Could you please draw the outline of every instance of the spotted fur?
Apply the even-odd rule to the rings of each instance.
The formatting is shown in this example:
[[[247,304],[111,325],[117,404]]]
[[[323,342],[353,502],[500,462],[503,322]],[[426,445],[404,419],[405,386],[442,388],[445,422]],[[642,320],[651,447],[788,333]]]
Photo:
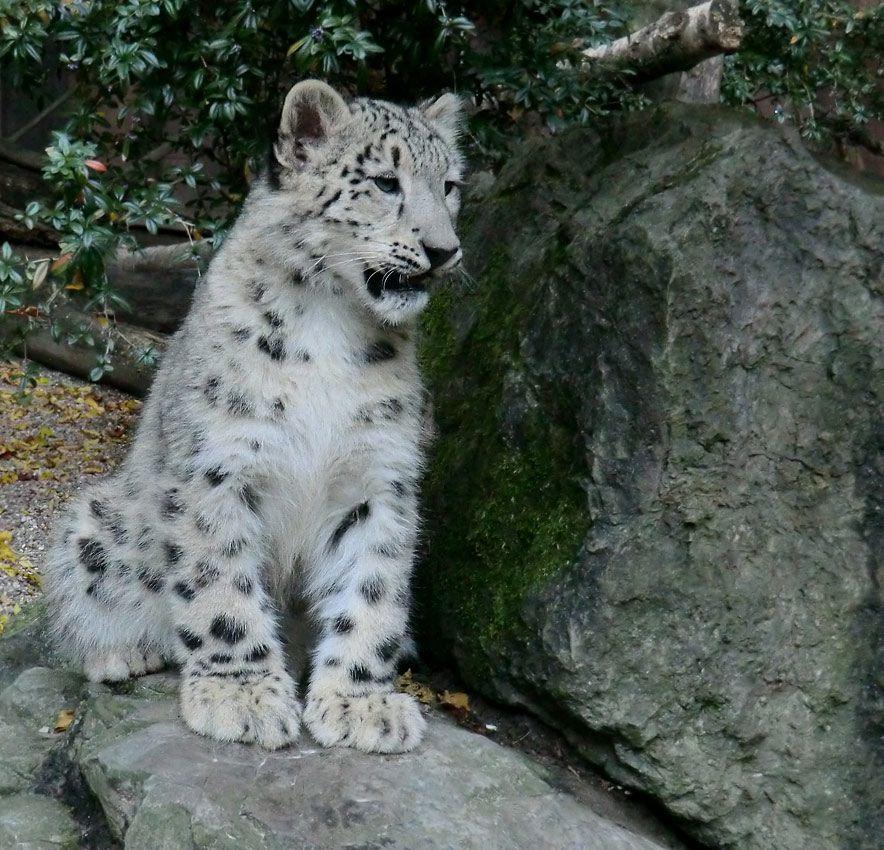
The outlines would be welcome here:
[[[318,742],[386,753],[416,747],[425,722],[412,698],[392,692],[395,663],[409,643],[407,632],[409,581],[418,526],[416,492],[422,464],[424,392],[416,364],[413,324],[428,300],[427,286],[437,272],[454,268],[462,257],[454,229],[462,164],[456,145],[461,104],[450,94],[422,107],[404,108],[371,99],[346,102],[324,83],[308,80],[295,86],[286,98],[270,170],[252,189],[243,213],[211,264],[181,331],[172,339],[146,405],[131,453],[117,474],[88,491],[64,521],[47,570],[55,635],[91,679],[113,681],[155,670],[167,659],[182,666],[181,716],[192,729],[220,740],[254,741],[273,750],[297,739],[302,707],[284,659],[276,615],[296,592],[306,599],[319,630],[303,712],[304,721]]]

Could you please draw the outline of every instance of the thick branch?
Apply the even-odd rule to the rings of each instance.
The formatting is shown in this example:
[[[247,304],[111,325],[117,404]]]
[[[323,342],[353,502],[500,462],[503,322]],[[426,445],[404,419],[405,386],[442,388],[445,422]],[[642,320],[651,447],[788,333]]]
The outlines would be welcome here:
[[[682,12],[669,12],[653,23],[631,35],[604,46],[583,50],[588,59],[605,65],[632,70],[639,79],[651,79],[675,72],[688,70],[700,62],[720,54],[733,52],[739,48],[743,32],[742,22],[739,16],[737,0],[711,0],[701,5],[692,7]]]

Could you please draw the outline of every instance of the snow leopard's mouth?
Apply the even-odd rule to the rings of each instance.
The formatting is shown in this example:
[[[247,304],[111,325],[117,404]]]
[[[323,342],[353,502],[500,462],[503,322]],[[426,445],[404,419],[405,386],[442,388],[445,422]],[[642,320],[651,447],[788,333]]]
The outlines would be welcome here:
[[[377,299],[381,297],[384,292],[399,292],[409,294],[425,292],[429,277],[428,273],[410,276],[396,270],[390,269],[383,270],[379,269],[367,268],[364,273],[364,278],[370,294]]]

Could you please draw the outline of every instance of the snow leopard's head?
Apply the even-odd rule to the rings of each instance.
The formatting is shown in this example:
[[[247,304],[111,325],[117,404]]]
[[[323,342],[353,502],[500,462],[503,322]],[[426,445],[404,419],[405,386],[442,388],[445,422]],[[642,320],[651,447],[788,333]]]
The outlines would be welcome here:
[[[285,100],[271,163],[269,184],[276,198],[283,201],[292,218],[291,243],[301,258],[307,250],[315,279],[329,281],[329,272],[381,320],[395,325],[414,318],[428,303],[427,289],[433,278],[460,265],[462,254],[454,226],[459,209],[463,162],[456,144],[462,118],[461,100],[449,93],[418,107],[405,108],[381,101],[358,99],[348,102],[325,83],[309,79],[294,86]]]

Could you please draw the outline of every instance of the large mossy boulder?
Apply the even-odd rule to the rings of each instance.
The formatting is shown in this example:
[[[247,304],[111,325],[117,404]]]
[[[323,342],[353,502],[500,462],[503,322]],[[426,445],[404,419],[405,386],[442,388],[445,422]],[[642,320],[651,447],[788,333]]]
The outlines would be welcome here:
[[[434,390],[439,436],[427,487],[427,553],[418,579],[424,649],[454,656],[469,686],[505,703],[526,707],[564,731],[581,753],[603,766],[613,778],[654,795],[705,844],[743,850],[854,850],[879,848],[884,828],[884,751],[881,584],[884,579],[884,197],[824,170],[794,139],[749,117],[713,108],[674,106],[524,145],[482,200],[467,207],[465,251],[475,282],[438,299],[428,319],[425,362]]]

